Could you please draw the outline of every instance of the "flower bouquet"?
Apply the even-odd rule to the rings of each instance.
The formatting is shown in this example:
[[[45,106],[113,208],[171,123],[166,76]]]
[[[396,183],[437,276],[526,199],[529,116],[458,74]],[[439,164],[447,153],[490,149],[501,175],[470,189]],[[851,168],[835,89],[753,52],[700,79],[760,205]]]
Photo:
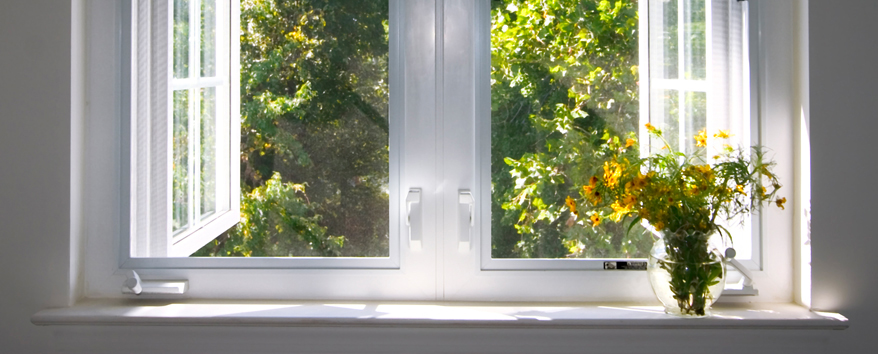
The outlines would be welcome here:
[[[628,231],[644,220],[663,235],[650,252],[650,280],[657,295],[664,304],[667,312],[681,315],[702,316],[709,314],[709,307],[717,298],[724,282],[725,271],[722,255],[708,245],[713,234],[731,241],[731,235],[722,223],[751,213],[767,202],[773,202],[782,209],[786,199],[775,196],[781,186],[772,170],[775,162],[765,159],[765,150],[758,145],[749,149],[735,148],[726,144],[709,158],[707,152],[707,133],[703,130],[694,136],[696,149],[690,154],[675,151],[665,139],[661,130],[646,123],[647,132],[663,144],[661,151],[642,158],[636,136],[631,132],[626,139],[604,133],[603,144],[595,151],[603,167],[584,184],[577,199],[568,195],[566,203],[571,212],[587,216],[594,228],[607,219],[618,222],[629,218]],[[727,140],[730,136],[728,131],[721,130],[714,135],[716,139]]]

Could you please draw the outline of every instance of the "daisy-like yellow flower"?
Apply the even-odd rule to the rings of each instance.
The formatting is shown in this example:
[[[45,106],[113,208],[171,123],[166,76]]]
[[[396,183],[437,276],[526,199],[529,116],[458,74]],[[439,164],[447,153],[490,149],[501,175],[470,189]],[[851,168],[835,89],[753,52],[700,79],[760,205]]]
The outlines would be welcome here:
[[[636,144],[636,140],[631,138],[628,138],[626,141],[625,147],[626,149]]]
[[[708,181],[712,181],[713,180],[715,176],[713,171],[710,165],[706,164],[702,165],[699,165],[695,166],[697,171],[699,171],[702,175],[704,179]]]
[[[613,188],[617,185],[622,173],[622,168],[618,163],[614,162],[605,162],[604,167],[604,179],[606,184],[608,188]]]
[[[647,181],[649,177],[640,173],[638,173],[638,177],[637,175],[630,183],[632,184],[633,189],[638,190],[640,190],[647,186]]]
[[[601,224],[601,219],[599,215],[596,213],[591,215],[590,219],[594,227],[596,227]]]
[[[714,137],[725,139],[729,138],[731,135],[729,130],[719,130],[717,134],[714,134]]]
[[[572,197],[568,196],[567,195],[565,202],[565,203],[573,214],[578,215],[578,213],[576,209],[576,203],[574,199]]]
[[[591,185],[582,186],[583,194],[588,195],[590,195],[594,189],[595,187]]]
[[[620,205],[619,201],[615,201],[610,207],[615,211],[608,217],[617,223],[632,210],[626,205]]]
[[[646,123],[645,126],[646,127],[648,131],[653,132],[656,130],[656,127],[650,124],[651,123]]]
[[[785,197],[783,198],[778,198],[775,202],[778,207],[779,207],[783,210],[785,210],[784,203],[786,202],[786,198]]]
[[[700,130],[696,136],[695,134],[696,146],[699,147],[706,147],[707,145],[707,137],[706,130]]]
[[[634,195],[630,194],[626,194],[628,195],[623,196],[622,201],[623,204],[630,208],[634,206],[634,205],[637,201],[637,199]]]
[[[747,194],[744,190],[744,186],[739,184],[739,185],[736,186],[737,193],[738,192],[744,195],[745,196],[747,196]]]

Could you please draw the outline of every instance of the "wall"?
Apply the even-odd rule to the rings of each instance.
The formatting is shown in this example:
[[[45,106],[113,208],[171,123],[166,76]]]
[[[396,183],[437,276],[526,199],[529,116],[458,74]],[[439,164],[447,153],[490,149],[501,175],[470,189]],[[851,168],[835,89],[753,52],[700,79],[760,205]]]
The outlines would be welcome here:
[[[460,349],[468,343],[487,351],[555,351],[597,349],[624,343],[630,351],[648,348],[667,332],[632,330],[622,332],[592,331],[513,332],[479,332],[377,329],[353,331],[310,329],[304,330],[240,328],[179,328],[35,327],[28,318],[39,309],[67,305],[78,281],[71,273],[80,262],[70,254],[71,240],[77,246],[78,225],[71,222],[71,190],[71,158],[71,144],[79,133],[76,119],[83,108],[70,99],[83,94],[71,86],[80,63],[71,63],[71,29],[79,26],[70,19],[79,2],[68,3],[50,0],[5,0],[0,16],[0,206],[0,237],[3,241],[0,266],[0,351],[12,353],[89,352],[186,352],[211,348],[229,351],[288,351],[294,348],[328,352],[345,348],[364,351],[358,344],[362,339],[379,337],[384,343],[373,351],[430,351]],[[876,214],[878,194],[872,182],[878,167],[872,161],[874,132],[878,132],[878,117],[870,104],[875,99],[872,84],[878,81],[878,49],[874,48],[874,34],[878,32],[878,2],[848,1],[810,1],[810,95],[813,195],[813,305],[819,309],[841,312],[852,320],[850,330],[815,334],[812,340],[800,341],[802,334],[778,330],[759,333],[730,332],[717,348],[733,348],[742,336],[753,335],[774,342],[774,346],[758,348],[765,352],[820,352],[829,347],[835,352],[871,352],[878,326],[878,284],[875,280],[872,259],[878,244],[870,221]],[[468,338],[455,347],[442,347],[457,338]],[[671,333],[675,340],[685,340],[682,333]],[[553,343],[553,347],[536,347],[539,342]],[[698,352],[690,343],[687,351]],[[719,334],[705,331],[703,335]]]
[[[71,3],[51,0],[32,1],[4,1],[0,13],[0,206],[0,238],[2,245],[0,256],[0,352],[48,353],[52,336],[49,330],[31,325],[28,318],[36,311],[47,306],[63,306],[68,304],[70,259],[71,133]]]
[[[871,223],[878,211],[878,189],[873,187],[878,168],[876,162],[875,133],[878,129],[878,111],[875,106],[876,92],[875,85],[878,81],[878,49],[875,45],[875,35],[878,31],[878,2],[862,0],[858,1],[811,1],[809,10],[810,20],[810,121],[812,152],[812,272],[813,281],[812,304],[814,308],[841,312],[850,319],[851,328],[832,338],[844,350],[838,352],[873,352],[878,340],[874,336],[878,331],[878,282],[874,272],[874,258],[878,245],[875,228]]]

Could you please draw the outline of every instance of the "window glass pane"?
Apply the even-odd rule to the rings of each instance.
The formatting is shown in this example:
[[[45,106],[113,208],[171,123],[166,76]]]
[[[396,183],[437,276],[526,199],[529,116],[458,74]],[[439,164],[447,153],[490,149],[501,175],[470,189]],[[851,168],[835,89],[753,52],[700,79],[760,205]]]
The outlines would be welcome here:
[[[655,90],[651,96],[651,104],[652,108],[650,119],[655,126],[662,127],[663,134],[665,141],[656,137],[650,135],[650,149],[651,153],[656,153],[661,151],[664,147],[666,141],[669,147],[675,151],[679,151],[680,133],[680,114],[679,103],[680,95],[678,90]]]
[[[582,186],[602,168],[594,154],[604,139],[604,132],[624,136],[639,129],[638,71],[638,2],[589,0],[573,2],[552,1],[492,0],[491,54],[492,58],[492,162],[492,258],[570,258],[645,257],[653,240],[637,225],[627,234],[627,224],[606,222],[593,229],[588,219],[576,215],[564,204],[567,196],[579,197]],[[667,52],[673,52],[674,42],[666,39]],[[675,75],[675,65],[665,65],[669,75]]]
[[[706,150],[697,148],[695,140],[692,137],[702,130],[706,129],[707,124],[706,105],[706,92],[685,92],[685,129],[686,133],[684,138],[686,149],[685,154],[693,154],[700,149],[701,158],[706,161],[705,157]]]
[[[674,79],[678,78],[679,58],[679,46],[678,9],[678,0],[650,0],[649,28],[652,39],[650,45],[650,67],[653,77],[669,79]]]
[[[174,0],[173,17],[173,72],[175,78],[189,78],[189,34],[190,30],[189,17],[189,0]]]
[[[200,201],[200,210],[198,214],[202,219],[216,211],[216,181],[217,177],[216,154],[216,87],[201,88],[200,143],[200,192],[201,196]]]
[[[172,177],[172,231],[176,232],[186,228],[189,220],[188,214],[189,202],[189,178],[190,174],[189,167],[189,90],[178,90],[173,92],[173,111],[172,142],[173,154]]]
[[[685,79],[698,79],[702,80],[706,79],[706,8],[705,0],[680,0],[685,3],[683,15],[684,20],[683,35],[684,40],[685,74]]]
[[[352,1],[267,1],[241,0],[241,19],[241,221],[237,226],[203,247],[194,256],[308,256],[389,257],[388,60],[388,0]]]
[[[216,75],[216,17],[217,15],[216,0],[201,0],[201,76],[204,77],[211,77]]]

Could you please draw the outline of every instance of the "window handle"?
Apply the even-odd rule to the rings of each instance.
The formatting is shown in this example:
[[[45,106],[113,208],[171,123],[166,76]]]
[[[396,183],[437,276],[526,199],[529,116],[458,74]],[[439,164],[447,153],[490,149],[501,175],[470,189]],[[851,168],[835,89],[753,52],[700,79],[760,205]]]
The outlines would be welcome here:
[[[421,189],[417,188],[413,188],[409,190],[406,199],[406,224],[409,230],[409,238],[410,248],[413,250],[420,250],[422,243],[421,209],[420,205],[421,199]],[[415,205],[415,204],[417,204],[417,209]]]
[[[722,294],[737,295],[758,295],[758,290],[753,287],[753,275],[747,267],[734,258],[736,255],[736,250],[730,247],[725,250],[725,258],[726,262],[738,270],[743,276],[743,289],[733,291],[725,290]]]
[[[468,190],[459,190],[459,204],[467,205],[467,209],[466,211],[468,220],[460,223],[460,228],[459,232],[460,236],[459,245],[459,251],[465,252],[469,250],[470,248],[472,229],[474,225],[474,213],[475,209],[474,207],[475,201],[472,193]]]

